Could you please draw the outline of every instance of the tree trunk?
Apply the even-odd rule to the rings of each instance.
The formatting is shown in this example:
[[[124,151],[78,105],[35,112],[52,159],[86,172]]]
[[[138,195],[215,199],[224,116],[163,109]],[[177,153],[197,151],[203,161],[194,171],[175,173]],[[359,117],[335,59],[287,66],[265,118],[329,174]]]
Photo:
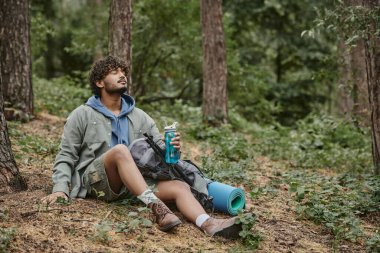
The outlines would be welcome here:
[[[97,10],[92,13],[93,23],[93,24],[95,28],[94,30],[99,30],[102,24],[102,20],[101,15],[99,15],[101,8],[103,8],[103,0],[99,0],[93,1],[93,0],[88,2],[88,3],[92,8],[93,10]],[[102,41],[103,43],[102,37],[104,36],[103,31],[96,34],[96,44],[95,46],[93,58],[94,62],[99,60],[104,57],[102,47]]]
[[[367,83],[366,68],[364,44],[364,40],[359,39],[355,47],[348,49],[346,45],[342,42],[339,45],[339,50],[343,60],[339,83],[341,87],[339,88],[338,93],[337,105],[340,114],[345,116],[350,119],[354,117],[360,126],[370,126],[370,120],[368,98],[368,90]]]
[[[10,139],[9,141],[7,126],[6,121],[4,115],[4,108],[2,90],[3,85],[2,81],[2,77],[0,74],[0,192],[8,192],[12,189],[17,190],[25,190],[27,187],[26,183],[20,175],[12,153]],[[2,69],[2,65],[0,61],[0,72]]]
[[[342,41],[339,45],[339,51],[343,62],[340,76],[341,78],[339,82],[341,87],[339,90],[337,103],[339,112],[349,118],[354,117],[356,122],[363,126],[370,126],[370,120],[368,98],[368,94],[365,57],[364,39],[359,39],[354,47],[349,48]],[[362,0],[344,0],[346,6],[359,6],[362,4]]]
[[[277,47],[277,52],[275,60],[276,72],[276,81],[277,83],[281,83],[282,81],[282,47],[283,46],[279,45]]]
[[[128,85],[128,93],[133,95],[135,89],[132,84],[132,66],[131,62],[132,56],[132,43],[131,45],[132,37],[132,0],[111,0],[110,6],[109,25],[109,54],[117,57],[122,59],[127,62],[129,68],[129,72],[127,77]]]
[[[380,29],[380,27],[377,26],[375,17],[367,33],[367,37],[365,43],[365,53],[366,67],[369,101],[371,116],[372,144],[372,152],[375,171],[376,174],[380,174],[380,40],[376,34],[377,29]],[[365,6],[373,10],[376,7],[380,7],[380,0],[363,0],[364,6]]]
[[[50,79],[55,77],[57,72],[56,67],[54,63],[54,59],[56,56],[55,43],[56,43],[51,33],[47,33],[46,36],[46,50],[44,54],[45,68],[45,72],[47,78]],[[44,16],[45,16],[48,22],[53,22],[56,18],[56,11],[54,7],[53,6],[53,1],[43,1],[42,3]]]
[[[223,15],[222,10],[222,0],[200,0],[201,4],[202,44],[203,42],[203,103],[202,108],[204,121],[213,124],[227,123],[228,116],[227,109],[227,77],[226,54],[222,19]]]
[[[8,0],[6,1],[0,1],[0,59],[2,66],[1,72],[3,89],[3,96],[5,103],[5,110],[7,118],[12,119],[17,119],[28,120],[33,113],[33,95],[31,73],[31,61],[30,38],[29,0]]]
[[[368,126],[370,125],[370,120],[369,105],[366,71],[365,57],[364,40],[359,40],[356,45],[356,47],[352,48],[351,53],[351,67],[352,81],[354,85],[353,96],[353,102],[354,100],[353,108],[353,112],[355,116],[361,124],[361,125]]]
[[[336,105],[337,110],[339,115],[343,116],[349,120],[351,119],[353,110],[354,101],[352,95],[352,87],[356,83],[352,83],[351,66],[352,61],[351,53],[348,51],[346,46],[342,40],[338,46],[339,53],[342,62],[339,66],[339,77],[337,94]]]

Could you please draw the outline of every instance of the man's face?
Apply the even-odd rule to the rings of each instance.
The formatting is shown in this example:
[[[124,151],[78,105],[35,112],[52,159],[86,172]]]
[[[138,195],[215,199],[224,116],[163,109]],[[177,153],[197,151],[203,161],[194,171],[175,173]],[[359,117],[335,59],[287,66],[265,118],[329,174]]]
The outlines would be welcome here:
[[[119,68],[115,70],[113,70],[101,81],[97,82],[98,87],[103,88],[104,88],[104,91],[110,94],[119,93],[117,94],[122,94],[127,91],[127,80],[124,72]]]

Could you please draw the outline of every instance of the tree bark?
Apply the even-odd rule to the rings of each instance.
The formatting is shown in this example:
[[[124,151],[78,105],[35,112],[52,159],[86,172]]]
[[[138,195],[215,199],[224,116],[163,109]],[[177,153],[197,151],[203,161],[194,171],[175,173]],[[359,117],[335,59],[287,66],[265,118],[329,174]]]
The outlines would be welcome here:
[[[2,75],[0,75],[0,193],[4,192],[8,192],[13,189],[16,190],[25,190],[27,187],[25,180],[20,176],[19,171],[14,158],[11,148],[11,144],[9,139],[6,121],[4,115],[4,107],[2,91],[3,84],[2,81]],[[0,60],[0,72],[2,69],[2,65]]]
[[[366,72],[364,40],[361,39],[357,42],[356,47],[352,48],[351,53],[351,67],[352,81],[354,85],[353,96],[353,102],[354,100],[353,108],[353,112],[355,116],[361,124],[361,125],[368,126],[370,125],[369,101],[368,96],[367,79]]]
[[[341,87],[338,92],[337,104],[339,113],[350,119],[355,118],[355,122],[362,126],[370,126],[370,117],[368,100],[368,94],[366,70],[364,39],[359,39],[356,43],[355,47],[348,48],[342,40],[339,44],[339,50],[342,60],[343,59],[339,83]],[[359,6],[362,4],[362,0],[345,0],[344,2],[346,6]]]
[[[33,95],[31,73],[31,61],[30,38],[30,24],[29,13],[30,11],[29,0],[9,0],[5,1],[0,1],[0,59],[2,66],[1,72],[3,89],[3,96],[5,104],[6,116],[9,115],[9,119],[17,119],[28,120],[33,113]]]
[[[337,105],[339,113],[350,119],[354,117],[356,122],[362,126],[370,126],[370,120],[368,92],[366,70],[364,39],[359,39],[354,48],[348,49],[347,47],[343,42],[339,43],[339,50],[342,57],[342,65],[339,83],[341,87],[339,88],[338,93]]]
[[[56,43],[51,33],[47,33],[46,36],[46,51],[44,52],[45,70],[46,74],[45,72],[47,78],[50,79],[55,77],[57,72],[56,67],[54,63],[54,59],[56,56],[55,43]],[[43,12],[47,20],[48,21],[53,22],[56,18],[56,11],[53,5],[53,1],[44,1],[42,2]]]
[[[366,67],[369,101],[371,116],[372,144],[372,149],[373,161],[375,170],[375,174],[380,174],[380,40],[376,34],[377,29],[380,29],[380,27],[377,27],[376,19],[374,17],[367,33],[367,37],[365,41],[365,53]],[[380,6],[380,0],[363,0],[364,5],[372,10]]]
[[[223,17],[221,0],[200,0],[201,4],[202,43],[203,45],[203,103],[202,108],[204,121],[216,125],[223,123],[227,123],[228,118],[227,105],[227,77],[226,54],[222,19]]]
[[[127,62],[128,67],[129,71],[127,78],[128,84],[128,93],[133,95],[135,89],[132,84],[132,63],[131,65],[132,56],[132,0],[111,0],[110,6],[109,25],[109,54],[113,56],[120,58]]]
[[[340,41],[338,45],[339,54],[341,58],[341,63],[339,66],[339,75],[338,88],[337,92],[338,92],[336,101],[336,107],[339,115],[343,116],[349,120],[352,119],[352,115],[354,102],[352,95],[352,85],[355,85],[355,83],[352,83],[351,66],[352,59],[350,51],[348,52],[347,48],[343,41]]]
[[[99,10],[104,7],[103,6],[103,0],[97,0],[93,1],[93,0],[88,3],[94,10],[97,10],[92,13],[92,18],[94,19],[93,24],[95,28],[94,30],[96,30],[100,28],[102,24],[102,19],[100,15],[99,14]],[[96,35],[96,41],[93,58],[94,62],[99,60],[104,57],[102,47],[102,37],[104,36],[103,32],[98,32]]]

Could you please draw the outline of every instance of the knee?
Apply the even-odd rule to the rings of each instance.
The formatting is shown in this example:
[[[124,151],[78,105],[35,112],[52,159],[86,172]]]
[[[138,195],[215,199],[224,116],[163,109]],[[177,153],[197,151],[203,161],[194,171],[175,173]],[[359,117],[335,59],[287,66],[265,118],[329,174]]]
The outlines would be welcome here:
[[[175,191],[182,194],[185,193],[190,192],[190,186],[186,183],[182,181],[176,180],[171,181],[173,182],[173,189],[175,189]]]
[[[118,144],[112,148],[113,155],[115,160],[127,160],[132,159],[132,157],[129,150],[126,146],[122,144]]]

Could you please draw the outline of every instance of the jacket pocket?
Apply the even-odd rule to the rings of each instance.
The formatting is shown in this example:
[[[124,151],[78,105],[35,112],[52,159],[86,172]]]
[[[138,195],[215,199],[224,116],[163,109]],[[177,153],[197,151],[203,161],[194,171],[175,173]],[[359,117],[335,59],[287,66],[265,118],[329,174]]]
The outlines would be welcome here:
[[[85,142],[90,143],[97,143],[104,142],[111,138],[111,130],[107,130],[107,127],[103,125],[103,123],[99,121],[90,121],[88,125],[85,133],[84,140]]]

